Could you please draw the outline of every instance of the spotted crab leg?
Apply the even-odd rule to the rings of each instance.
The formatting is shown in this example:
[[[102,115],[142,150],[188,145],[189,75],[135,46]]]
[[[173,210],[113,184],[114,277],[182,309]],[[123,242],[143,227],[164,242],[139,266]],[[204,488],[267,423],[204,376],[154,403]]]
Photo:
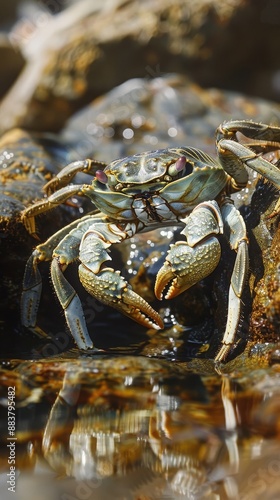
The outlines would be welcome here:
[[[81,262],[79,269],[80,280],[86,290],[93,296],[102,302],[119,310],[147,328],[163,329],[163,321],[157,312],[142,298],[134,292],[118,271],[102,267],[104,262],[111,259],[107,252],[108,247],[113,243],[117,243],[135,234],[137,228],[135,224],[126,224],[122,230],[115,224],[109,223],[106,217],[90,215],[71,224],[69,233],[69,226],[59,231],[43,244],[37,246],[28,262],[24,280],[24,289],[22,297],[22,320],[23,324],[37,333],[36,319],[41,293],[41,278],[38,268],[38,262],[42,260],[51,260],[51,278],[58,299],[64,311],[67,324],[77,344],[80,349],[95,349],[88,332],[81,302],[75,290],[65,277],[64,272],[69,264],[79,257]]]
[[[157,275],[155,286],[155,294],[158,299],[166,298],[170,299],[175,297],[195,284],[210,274],[216,267],[219,262],[221,254],[220,244],[215,235],[221,233],[223,229],[222,219],[218,205],[215,201],[211,201],[202,203],[195,208],[190,215],[181,220],[186,225],[181,233],[185,235],[187,241],[179,241],[171,246],[166,258],[165,262]]]
[[[159,314],[141,297],[133,291],[130,285],[124,280],[119,271],[115,271],[111,268],[103,267],[103,263],[111,259],[106,250],[114,243],[119,243],[125,239],[132,236],[137,230],[136,224],[132,223],[128,223],[121,229],[118,225],[110,223],[96,223],[85,234],[82,240],[80,248],[80,261],[79,272],[80,280],[86,290],[92,295],[100,301],[120,311],[145,327],[158,329],[163,328],[163,321]]]
[[[219,243],[215,235],[223,232],[230,245],[237,253],[229,290],[228,309],[228,318],[222,342],[222,346],[215,357],[215,362],[224,361],[233,343],[239,325],[241,310],[241,297],[247,275],[248,265],[248,243],[244,221],[238,210],[234,207],[231,201],[225,201],[220,210],[216,202],[211,201],[199,204],[189,216],[182,220],[186,225],[182,232],[186,237],[187,241],[179,241],[170,248],[165,263],[159,271],[155,282],[155,294],[160,299],[164,296],[168,299],[176,296],[210,274],[216,267],[219,261],[221,252]]]

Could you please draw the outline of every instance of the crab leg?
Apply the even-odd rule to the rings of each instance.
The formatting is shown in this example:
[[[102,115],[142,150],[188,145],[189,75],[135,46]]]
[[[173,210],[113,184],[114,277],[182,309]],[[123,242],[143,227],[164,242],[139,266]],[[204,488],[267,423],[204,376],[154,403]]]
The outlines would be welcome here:
[[[50,210],[63,203],[72,196],[82,194],[82,185],[71,185],[63,188],[55,193],[44,199],[35,203],[21,212],[21,217],[27,231],[32,235],[36,235],[35,220],[35,216]]]
[[[21,299],[21,320],[23,325],[30,329],[35,333],[40,335],[47,336],[36,324],[38,307],[40,302],[42,286],[42,280],[41,275],[38,269],[38,263],[41,261],[50,261],[55,248],[58,256],[60,253],[62,262],[66,263],[65,257],[66,249],[68,249],[67,254],[68,263],[74,260],[78,257],[79,246],[82,235],[92,224],[93,215],[88,215],[70,224],[56,233],[43,244],[38,245],[27,262],[23,282],[23,291]]]
[[[113,243],[118,243],[136,233],[136,224],[126,224],[122,230],[117,225],[109,223],[107,218],[89,215],[80,222],[71,224],[72,229],[68,234],[69,226],[60,231],[53,236],[44,244],[38,245],[28,263],[24,285],[24,289],[22,301],[22,323],[36,332],[36,318],[41,292],[41,277],[37,267],[39,260],[52,260],[51,269],[52,282],[59,301],[64,311],[67,324],[77,344],[80,349],[93,349],[93,344],[89,336],[81,302],[75,290],[65,277],[64,272],[68,265],[79,257],[81,261],[79,268],[80,279],[85,289],[93,296],[102,302],[119,310],[144,326],[157,329],[163,328],[163,321],[156,311],[142,298],[136,294],[121,276],[119,272],[109,268],[101,268],[104,262],[111,259],[106,250]]]
[[[26,264],[23,282],[23,291],[21,297],[21,321],[23,325],[30,329],[35,333],[39,335],[45,336],[44,332],[37,329],[36,322],[37,313],[40,301],[41,294],[42,290],[42,278],[40,273],[38,269],[38,261],[40,257],[40,253],[36,248],[26,263]]]
[[[226,122],[219,126],[216,133],[216,138],[217,142],[225,138],[230,139],[235,138],[236,133],[241,133],[248,137],[253,139],[257,141],[264,141],[262,145],[276,145],[275,142],[279,142],[278,146],[280,146],[280,127],[268,125],[267,124],[257,123],[245,120],[231,120],[233,121]]]
[[[215,236],[223,231],[221,215],[217,203],[209,201],[209,202],[202,203],[195,208],[190,215],[181,220],[186,225],[181,233],[185,235],[187,241],[179,241],[171,246],[167,256],[165,262],[157,275],[155,286],[155,294],[158,299],[163,299],[163,294],[166,299],[173,298],[198,282],[214,271],[220,259],[221,253],[220,243]]]
[[[103,169],[106,167],[106,163],[96,160],[92,160],[88,159],[86,160],[81,160],[75,161],[66,166],[53,178],[44,186],[44,191],[48,194],[69,184],[78,172],[82,172],[91,175],[96,175],[96,168]]]
[[[220,161],[225,171],[233,178],[232,185],[233,190],[237,190],[246,186],[248,178],[248,175],[245,166],[249,167],[265,178],[280,189],[280,173],[278,167],[264,158],[254,151],[254,147],[260,146],[264,151],[267,149],[280,148],[280,128],[246,121],[232,121],[222,125],[217,129],[216,146]],[[236,132],[240,132],[248,137],[256,140],[256,142],[250,143],[250,147],[244,145],[239,143],[236,137]]]
[[[115,271],[111,268],[103,267],[104,262],[111,259],[107,252],[108,247],[114,243],[119,243],[125,239],[132,236],[137,230],[137,225],[134,223],[125,224],[122,229],[117,224],[108,223],[96,223],[85,234],[82,240],[80,248],[80,259],[79,274],[81,282],[86,290],[100,301],[120,311],[145,327],[158,329],[163,328],[163,323],[162,319],[156,311],[141,297],[133,291],[130,286],[121,275],[119,271]]]
[[[243,145],[231,140],[222,139],[217,146],[220,161],[227,173],[234,179],[233,188],[238,189],[245,187],[247,183],[248,175],[244,165],[252,169],[276,186],[277,189],[280,189],[280,173],[278,167],[274,165],[251,150]]]
[[[208,201],[197,206],[189,216],[182,220],[186,225],[182,232],[186,237],[187,241],[179,241],[171,246],[164,264],[158,273],[155,285],[155,293],[158,299],[162,299],[165,290],[165,299],[173,298],[213,272],[219,261],[221,252],[220,245],[215,235],[224,232],[231,246],[237,253],[229,290],[228,309],[228,317],[225,331],[222,342],[222,346],[215,358],[215,362],[224,360],[234,340],[239,324],[241,309],[241,296],[243,291],[248,269],[248,243],[244,221],[238,210],[229,201],[225,201],[220,211],[217,203]]]
[[[51,265],[51,276],[53,285],[60,303],[64,311],[67,324],[77,344],[80,349],[93,349],[93,344],[91,339],[89,336],[81,302],[75,290],[66,279],[63,273],[66,267],[61,265],[58,258],[53,258]]]
[[[246,281],[249,263],[248,248],[248,239],[246,233],[246,228],[245,223],[239,211],[238,211],[231,202],[227,202],[221,207],[221,211],[224,222],[224,229],[225,235],[229,242],[231,248],[238,252],[237,253],[234,268],[232,273],[229,291],[228,308],[228,314],[226,328],[222,341],[222,345],[215,358],[215,362],[223,361],[226,357],[231,346],[232,346],[239,325],[241,310],[241,298],[244,287]]]

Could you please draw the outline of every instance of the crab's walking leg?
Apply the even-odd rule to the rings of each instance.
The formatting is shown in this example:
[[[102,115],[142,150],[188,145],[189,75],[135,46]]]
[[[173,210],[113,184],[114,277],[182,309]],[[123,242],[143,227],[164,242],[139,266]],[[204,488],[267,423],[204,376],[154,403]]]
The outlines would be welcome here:
[[[216,135],[217,142],[224,138],[237,140],[236,134],[241,133],[247,137],[254,139],[257,144],[257,141],[263,141],[263,145],[275,146],[278,142],[280,146],[280,127],[260,123],[256,123],[251,121],[245,120],[233,120],[224,123],[219,126],[217,130]]]
[[[71,163],[66,166],[52,179],[44,186],[44,190],[48,195],[54,191],[68,185],[70,183],[77,173],[82,172],[91,175],[96,176],[96,169],[104,169],[107,164],[97,160],[93,160],[87,159],[85,160],[81,160],[75,161]]]
[[[221,140],[218,144],[217,149],[218,147],[219,158],[225,170],[235,181],[239,189],[246,186],[247,181],[246,180],[247,175],[244,165],[252,169],[276,186],[277,189],[280,189],[280,172],[277,166],[276,166],[241,144],[235,142],[231,140]]]
[[[82,185],[71,185],[63,188],[46,198],[35,203],[21,212],[21,217],[27,231],[32,235],[36,235],[35,220],[35,216],[50,210],[63,203],[72,196],[82,194]]]
[[[229,290],[228,309],[227,323],[222,342],[222,346],[215,357],[215,362],[223,361],[226,357],[233,343],[239,325],[241,310],[241,296],[243,291],[247,276],[249,260],[248,253],[248,241],[246,233],[246,227],[243,219],[240,213],[230,202],[226,202],[221,208],[221,211],[224,222],[224,232],[229,242],[232,249],[236,250],[237,253]]]
[[[254,151],[254,144],[253,143],[248,147],[238,142],[236,136],[236,132],[241,132],[250,137],[258,140],[255,146],[261,146],[264,151],[269,148],[278,146],[280,149],[280,142],[273,142],[280,139],[280,128],[276,127],[271,127],[262,124],[258,124],[251,122],[234,121],[223,124],[217,129],[217,140],[216,144],[219,157],[221,163],[226,172],[234,179],[232,183],[233,189],[239,189],[246,186],[248,175],[245,168],[245,165],[258,173],[280,189],[280,172],[278,167],[264,158]]]
[[[104,223],[99,223],[95,224],[85,233],[81,243],[79,256],[81,263],[79,267],[79,274],[81,282],[86,290],[97,299],[106,304],[120,311],[144,326],[150,328],[158,329],[163,327],[163,323],[162,319],[156,311],[141,297],[132,290],[130,286],[121,275],[119,271],[115,271],[111,268],[104,267],[104,262],[111,259],[106,250],[114,243],[119,243],[135,234],[139,229],[139,223],[126,223],[119,225],[104,221]]]
[[[42,289],[42,278],[38,268],[38,261],[40,258],[40,252],[36,249],[35,249],[26,264],[23,282],[23,289],[21,297],[21,323],[38,335],[47,336],[36,324],[37,313],[39,305]]]
[[[51,260],[55,249],[61,256],[61,263],[59,265],[66,267],[66,264],[74,260],[78,257],[79,246],[82,235],[92,224],[94,216],[88,215],[70,224],[56,233],[43,244],[38,245],[29,259],[26,266],[23,282],[23,290],[21,300],[21,318],[22,324],[37,334],[47,336],[36,324],[37,320],[37,313],[41,296],[42,284],[42,280],[41,275],[38,269],[38,262]],[[92,343],[89,338],[85,341],[80,341],[78,337],[77,343],[84,348],[87,347],[92,347]],[[78,318],[83,317],[82,308],[80,305],[80,310],[77,314]],[[77,299],[74,300],[77,304]]]
[[[51,266],[51,276],[53,285],[57,296],[62,307],[63,308],[67,324],[77,344],[80,349],[93,349],[93,344],[91,339],[89,336],[81,302],[75,290],[66,279],[63,273],[67,266],[66,265],[62,265],[58,258],[54,257],[52,261]]]

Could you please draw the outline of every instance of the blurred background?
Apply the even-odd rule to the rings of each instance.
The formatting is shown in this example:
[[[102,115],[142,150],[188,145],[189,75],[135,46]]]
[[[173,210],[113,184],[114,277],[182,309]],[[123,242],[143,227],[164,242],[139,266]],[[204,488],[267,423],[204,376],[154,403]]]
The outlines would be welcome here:
[[[139,2],[132,0],[42,0],[38,1],[12,0],[1,4],[1,36],[0,43],[1,65],[0,94],[3,100],[0,109],[1,131],[18,125],[37,130],[60,130],[73,113],[100,95],[131,78],[156,78],[168,73],[179,73],[200,86],[239,91],[248,95],[279,101],[280,95],[280,58],[279,54],[280,36],[280,0],[226,0],[222,2],[215,0],[143,0]]]

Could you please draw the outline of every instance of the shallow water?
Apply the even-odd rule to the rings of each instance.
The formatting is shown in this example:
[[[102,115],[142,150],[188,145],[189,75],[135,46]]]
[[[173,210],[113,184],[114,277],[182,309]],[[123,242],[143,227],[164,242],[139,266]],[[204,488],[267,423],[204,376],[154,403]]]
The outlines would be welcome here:
[[[132,500],[230,499],[235,498],[246,499],[261,498],[265,490],[266,498],[280,498],[279,421],[280,391],[280,368],[278,364],[267,367],[265,352],[270,350],[268,345],[261,354],[252,351],[221,367],[220,371],[208,360],[177,363],[138,356],[95,356],[52,360],[14,361],[7,368],[7,362],[2,363],[1,380],[1,499],[56,500],[106,499],[111,498]],[[15,436],[10,435],[14,420],[8,420],[7,396],[15,419]],[[15,478],[11,468],[15,458]],[[10,490],[14,483],[16,493]]]

